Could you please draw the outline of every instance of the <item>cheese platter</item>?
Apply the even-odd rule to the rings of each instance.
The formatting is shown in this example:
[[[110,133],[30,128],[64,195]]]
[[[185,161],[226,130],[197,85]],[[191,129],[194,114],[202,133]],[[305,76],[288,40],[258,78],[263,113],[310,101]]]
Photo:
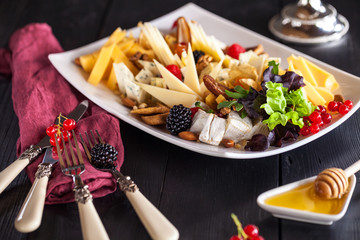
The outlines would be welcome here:
[[[154,136],[189,150],[212,156],[231,158],[258,158],[277,154],[297,148],[318,138],[332,130],[341,124],[355,112],[360,106],[358,92],[359,78],[321,62],[286,46],[253,32],[190,3],[164,16],[129,30],[135,36],[141,36],[141,31],[145,32],[151,49],[146,52],[149,56],[153,55],[157,58],[152,61],[138,60],[143,67],[139,69],[123,55],[118,54],[112,66],[107,83],[101,82],[101,78],[94,71],[86,72],[86,67],[75,64],[73,60],[81,56],[89,56],[96,59],[102,59],[92,67],[98,72],[106,72],[111,54],[119,49],[125,49],[129,43],[110,43],[113,36],[118,37],[122,35],[124,31],[116,31],[109,37],[83,47],[62,53],[53,54],[49,55],[50,61],[69,83],[96,104],[128,123]],[[346,115],[336,114],[332,117],[332,121],[315,134],[307,136],[299,136],[296,141],[285,143],[280,147],[271,146],[264,151],[248,151],[218,146],[224,136],[234,138],[231,128],[238,129],[249,128],[244,132],[249,133],[254,131],[252,126],[258,126],[256,130],[262,132],[264,124],[259,121],[250,122],[248,118],[231,112],[226,119],[214,114],[210,114],[198,111],[196,118],[204,118],[201,129],[196,129],[199,123],[195,124],[190,128],[190,132],[199,134],[199,141],[188,141],[172,134],[164,127],[152,126],[144,123],[141,119],[131,114],[131,110],[123,105],[120,96],[114,93],[113,89],[118,88],[135,102],[144,102],[145,94],[150,94],[169,107],[179,104],[179,98],[184,106],[190,108],[203,97],[203,90],[207,88],[206,81],[200,83],[199,79],[205,79],[203,74],[198,75],[192,50],[199,49],[208,49],[209,53],[215,62],[207,65],[203,71],[208,71],[207,75],[217,79],[229,74],[222,65],[230,65],[237,60],[225,55],[223,48],[233,42],[234,35],[242,35],[241,44],[246,47],[250,47],[260,43],[268,55],[281,59],[288,59],[289,67],[285,61],[278,61],[280,69],[291,69],[304,77],[307,82],[304,94],[311,96],[311,101],[316,106],[318,102],[325,104],[329,100],[324,100],[325,96],[332,96],[330,91],[338,89],[335,84],[340,85],[341,93],[346,99],[351,99],[353,106]],[[162,32],[170,31],[169,23],[176,21],[180,17],[193,20],[187,22],[191,31],[192,44],[187,46],[187,52],[179,55],[173,54],[162,36]],[[241,54],[240,60],[245,59],[252,70],[253,79],[240,81],[248,81],[252,89],[259,89],[261,82],[266,56],[260,55]],[[184,78],[183,82],[168,70],[167,65],[178,65]],[[231,68],[233,74],[244,70]],[[317,83],[320,75],[325,82]],[[224,102],[228,96],[224,95],[220,102]],[[220,97],[216,96],[212,103]],[[206,100],[212,96],[207,95]],[[201,28],[196,22],[201,23]]]

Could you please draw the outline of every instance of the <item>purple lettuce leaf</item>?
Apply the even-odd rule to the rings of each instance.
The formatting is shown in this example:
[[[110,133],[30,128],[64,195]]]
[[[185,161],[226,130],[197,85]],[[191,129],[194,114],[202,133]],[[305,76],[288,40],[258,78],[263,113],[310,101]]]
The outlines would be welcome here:
[[[282,83],[284,88],[288,88],[288,92],[299,89],[301,87],[305,86],[305,84],[303,81],[303,77],[291,71],[287,71],[284,75],[277,75],[272,73],[273,66],[270,66],[264,71],[263,76],[263,81],[261,84],[262,88],[266,91],[265,83],[271,81],[275,83]]]

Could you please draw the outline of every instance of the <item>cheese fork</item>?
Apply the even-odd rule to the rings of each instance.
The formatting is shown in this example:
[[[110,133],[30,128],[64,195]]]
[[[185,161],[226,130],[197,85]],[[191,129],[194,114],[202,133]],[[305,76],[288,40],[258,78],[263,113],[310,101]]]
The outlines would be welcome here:
[[[109,169],[107,168],[100,168],[96,167],[92,161],[90,152],[93,147],[97,144],[105,144],[97,130],[96,131],[97,139],[94,135],[93,131],[90,131],[92,137],[92,141],[86,131],[85,134],[87,140],[89,147],[88,147],[83,138],[81,134],[79,134],[81,143],[89,160],[90,163],[98,170],[111,172],[117,181],[121,190],[123,191],[135,210],[135,211],[152,239],[161,240],[175,240],[179,238],[179,232],[169,220],[146,198],[139,190],[136,184],[131,180],[129,176],[125,176],[114,168]]]
[[[81,224],[83,239],[88,240],[98,240],[109,239],[108,235],[94,206],[92,200],[92,196],[89,190],[88,191],[88,186],[84,184],[80,176],[85,170],[85,168],[82,156],[74,130],[72,130],[72,134],[77,154],[77,158],[75,155],[68,131],[67,133],[69,141],[69,148],[71,155],[71,159],[70,159],[65,143],[63,134],[61,132],[61,139],[63,146],[66,163],[64,160],[60,148],[59,144],[56,140],[56,147],[62,172],[67,176],[72,177],[75,185],[74,191],[75,193],[75,200],[78,205]],[[55,140],[57,137],[55,134]]]

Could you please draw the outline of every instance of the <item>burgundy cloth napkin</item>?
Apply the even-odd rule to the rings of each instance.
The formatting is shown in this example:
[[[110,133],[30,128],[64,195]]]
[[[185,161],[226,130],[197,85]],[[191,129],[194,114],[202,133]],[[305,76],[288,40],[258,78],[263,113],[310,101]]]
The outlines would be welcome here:
[[[59,43],[52,33],[51,27],[46,24],[34,23],[26,26],[13,34],[9,42],[9,50],[0,49],[0,74],[12,74],[12,95],[14,110],[19,120],[20,137],[17,142],[17,155],[19,155],[32,144],[36,144],[40,139],[46,135],[46,128],[54,123],[55,118],[61,113],[66,116],[85,98],[73,88],[67,82],[52,65],[48,59],[48,53],[58,53],[63,51]],[[75,132],[80,133],[91,130],[98,129],[102,139],[116,148],[119,153],[117,163],[119,169],[124,159],[124,151],[120,134],[119,120],[90,102],[89,108],[83,117],[78,123]],[[49,181],[46,200],[47,204],[65,203],[74,201],[73,183],[72,178],[62,174],[59,164],[56,163]],[[94,198],[104,196],[115,191],[117,186],[115,180],[110,173],[98,171],[91,166],[85,156],[85,166],[86,170],[81,176],[85,184],[87,184]],[[34,176],[38,165],[42,160],[42,154],[25,169],[31,182],[35,181]]]

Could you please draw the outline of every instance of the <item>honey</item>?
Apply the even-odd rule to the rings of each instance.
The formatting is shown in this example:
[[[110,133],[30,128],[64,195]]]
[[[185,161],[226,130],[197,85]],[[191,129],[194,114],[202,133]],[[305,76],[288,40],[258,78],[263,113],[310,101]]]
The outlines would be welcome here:
[[[344,205],[347,198],[348,193],[345,193],[341,198],[337,199],[328,200],[320,198],[315,194],[314,186],[313,181],[309,183],[305,184],[286,192],[276,195],[265,200],[265,204],[281,207],[283,207],[311,212],[327,214],[336,214],[340,213]]]

